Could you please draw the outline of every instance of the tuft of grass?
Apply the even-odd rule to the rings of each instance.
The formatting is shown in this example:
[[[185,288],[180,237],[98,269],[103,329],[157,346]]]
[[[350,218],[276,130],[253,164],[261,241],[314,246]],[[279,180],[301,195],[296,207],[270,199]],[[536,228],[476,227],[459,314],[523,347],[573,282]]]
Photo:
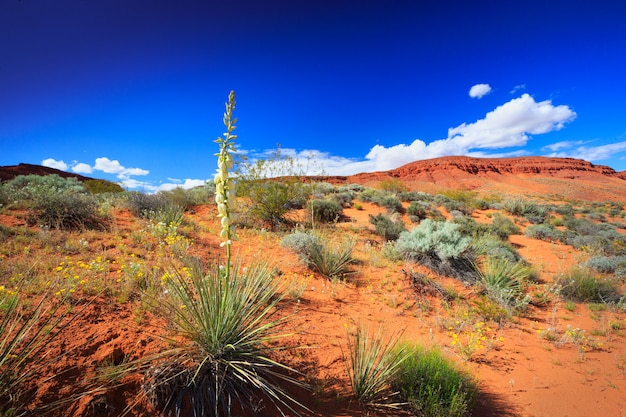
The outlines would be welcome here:
[[[358,326],[353,334],[348,333],[348,358],[344,357],[350,382],[354,394],[361,405],[379,407],[396,407],[400,404],[392,402],[392,397],[397,394],[390,390],[392,381],[395,377],[400,366],[407,356],[403,348],[396,347],[399,335],[394,335],[385,341],[380,328],[373,336],[364,326]]]
[[[338,243],[329,241],[327,238],[319,234],[300,232],[296,232],[287,236],[281,241],[281,245],[295,251],[306,264],[313,270],[329,278],[337,277],[341,277],[347,273],[349,265],[353,262],[352,253],[356,244],[356,240],[350,237],[346,237]]]
[[[40,415],[55,410],[64,405],[79,398],[81,394],[66,394],[64,399],[51,401],[41,406],[33,405],[38,379],[42,370],[61,359],[59,355],[53,356],[48,347],[83,310],[79,309],[73,312],[65,307],[67,299],[53,300],[46,290],[34,295],[34,299],[28,302],[22,301],[23,281],[12,291],[0,285],[0,416]],[[97,391],[99,387],[90,387]]]
[[[522,288],[523,284],[532,274],[532,269],[520,262],[511,262],[505,258],[487,257],[477,269],[480,283],[485,289],[489,297],[503,306],[508,309],[518,309],[526,305],[529,301],[523,299],[523,293]]]
[[[393,389],[399,391],[402,398],[407,402],[409,410],[415,415],[427,417],[462,417],[469,416],[477,393],[477,386],[472,378],[456,369],[451,362],[446,359],[440,351],[436,349],[428,350],[416,344],[405,344],[398,347],[408,357],[401,362],[397,373],[392,383]]]
[[[567,273],[561,276],[557,280],[557,284],[561,285],[560,294],[567,300],[577,302],[594,303],[611,303],[616,302],[620,299],[620,295],[615,285],[611,282],[607,280],[603,280],[595,276],[589,269],[577,267],[574,267]]]

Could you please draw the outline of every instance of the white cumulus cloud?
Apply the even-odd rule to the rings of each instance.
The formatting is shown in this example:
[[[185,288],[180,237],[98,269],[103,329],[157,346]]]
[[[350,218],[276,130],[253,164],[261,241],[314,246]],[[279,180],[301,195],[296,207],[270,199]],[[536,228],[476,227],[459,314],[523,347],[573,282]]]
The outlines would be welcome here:
[[[149,174],[149,171],[144,169],[138,168],[126,168],[120,164],[119,160],[111,160],[106,157],[96,158],[94,169],[102,171],[105,173],[118,175],[116,176],[121,179],[126,179],[131,176],[144,176]]]
[[[479,98],[479,99],[488,94],[493,90],[489,84],[477,84],[473,86],[472,86],[469,91],[469,96],[473,98]]]
[[[480,157],[488,156],[493,157],[518,156],[527,154],[524,149],[507,149],[525,146],[532,135],[542,134],[561,129],[569,122],[575,119],[576,113],[567,106],[563,105],[554,106],[550,100],[537,102],[529,94],[513,99],[489,112],[483,118],[472,123],[464,123],[448,130],[448,137],[427,143],[419,138],[408,144],[399,144],[387,147],[380,145],[373,146],[362,161],[332,156],[319,152],[313,155],[323,167],[324,175],[349,175],[361,172],[386,171],[414,161],[446,156],[461,155]],[[305,159],[304,151],[295,154],[297,159]],[[498,149],[504,150],[497,153],[491,152]],[[306,151],[310,156],[313,151]]]
[[[85,163],[76,163],[71,167],[72,172],[82,174],[90,174],[93,172],[93,168],[89,165]]]
[[[47,158],[41,162],[41,165],[47,167],[65,171],[68,169],[68,165],[63,161],[58,161],[52,158]]]
[[[579,141],[575,142],[561,142],[543,147],[554,151],[544,156],[557,157],[568,157],[586,160],[592,162],[606,160],[615,157],[617,153],[626,152],[626,141],[617,142],[609,144],[596,146],[585,146],[587,145],[576,146],[585,142]]]

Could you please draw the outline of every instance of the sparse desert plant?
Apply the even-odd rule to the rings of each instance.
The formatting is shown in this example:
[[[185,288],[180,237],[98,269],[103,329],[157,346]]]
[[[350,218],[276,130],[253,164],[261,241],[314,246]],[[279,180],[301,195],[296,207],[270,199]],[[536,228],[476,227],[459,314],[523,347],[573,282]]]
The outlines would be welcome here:
[[[462,234],[458,231],[458,225],[447,221],[434,221],[430,219],[425,219],[416,227],[409,232],[402,232],[396,242],[395,247],[397,252],[406,259],[418,262],[430,268],[439,274],[453,276],[463,281],[471,282],[476,278],[472,262],[473,254],[468,250],[471,238]]]
[[[168,191],[163,191],[159,193],[161,195],[168,201],[169,205],[180,206],[184,211],[194,206],[209,202],[214,197],[215,191],[215,185],[212,181],[208,181],[205,185],[196,187],[189,189],[185,189],[178,187]]]
[[[590,258],[585,264],[586,266],[601,273],[605,273],[609,274],[614,273],[621,271],[619,275],[623,274],[624,269],[626,269],[626,256],[609,256],[600,255]]]
[[[428,350],[416,344],[404,344],[399,347],[408,353],[408,357],[399,366],[399,370],[392,384],[394,390],[399,391],[408,408],[414,415],[428,417],[464,417],[470,415],[474,401],[478,391],[475,381],[468,375],[456,369],[454,365],[437,349]]]
[[[506,200],[504,204],[504,209],[512,215],[525,218],[536,225],[544,222],[548,214],[548,212],[546,208],[534,202],[520,199]]]
[[[407,209],[407,213],[411,218],[413,222],[418,222],[428,217],[428,210],[430,206],[428,203],[420,201],[412,201]]]
[[[84,193],[76,192],[70,190],[36,197],[33,203],[30,219],[35,223],[47,227],[69,230],[74,229],[105,229],[107,226],[107,218],[99,213],[99,204],[97,200],[93,195]]]
[[[489,256],[502,258],[512,262],[517,262],[521,260],[519,253],[515,249],[508,241],[503,241],[496,237],[490,234],[486,234],[472,239],[470,246],[471,251],[478,256]]]
[[[309,169],[305,164],[288,155],[284,155],[279,147],[269,158],[250,163],[242,164],[236,186],[236,192],[238,196],[243,197],[238,208],[239,216],[243,218],[250,218],[259,227],[266,227],[272,229],[280,229],[290,225],[289,212],[295,208],[302,208],[311,195],[313,188],[303,180]]]
[[[309,201],[309,211],[315,221],[325,223],[336,222],[341,216],[343,212],[343,207],[339,202],[333,199],[314,199]]]
[[[154,211],[150,211],[145,214],[147,218],[154,223],[163,223],[166,227],[173,226],[177,227],[181,225],[184,221],[184,210],[182,206],[176,205],[169,203]]]
[[[562,233],[551,224],[535,224],[527,227],[525,231],[525,235],[532,238],[546,241],[551,242],[555,242],[559,241],[562,237]]]
[[[385,340],[381,330],[372,336],[364,326],[360,326],[352,333],[348,333],[348,355],[344,357],[352,390],[358,401],[363,405],[379,407],[394,407],[398,405],[392,398],[397,394],[391,391],[391,384],[403,362],[407,357],[404,347],[397,347],[399,335],[393,335]]]
[[[379,188],[384,191],[386,191],[397,195],[403,192],[407,192],[408,188],[404,182],[398,178],[391,177],[381,181],[379,184]]]
[[[588,269],[579,267],[575,267],[566,273],[558,277],[556,283],[561,286],[560,295],[566,299],[577,302],[600,302],[607,303],[616,302],[620,299],[620,295],[616,286],[611,281],[597,277]]]
[[[139,192],[129,192],[127,202],[128,207],[133,214],[139,217],[147,217],[150,212],[156,212],[164,207],[168,204],[167,198],[162,194],[147,194]]]
[[[492,223],[489,228],[490,232],[494,234],[503,240],[507,239],[511,235],[520,234],[521,232],[520,228],[516,225],[508,218],[504,216],[497,212],[493,217]]]
[[[311,269],[329,278],[338,277],[343,277],[348,271],[348,267],[353,262],[352,254],[356,241],[352,238],[348,236],[338,242],[330,241],[324,236],[319,234],[302,232],[296,232],[284,237],[281,241],[281,245],[295,251],[303,262]]]
[[[68,325],[81,313],[82,309],[78,308],[72,313],[66,308],[65,299],[54,300],[45,290],[35,295],[31,303],[24,303],[22,299],[23,280],[12,290],[0,285],[0,416],[42,415],[77,399],[76,394],[66,394],[64,399],[58,398],[41,406],[34,405],[34,397],[37,391],[35,387],[42,371],[47,366],[60,360],[62,356],[54,355],[49,349],[51,343],[64,332]],[[60,372],[55,378],[64,373]]]
[[[385,208],[392,213],[403,213],[403,208],[402,204],[400,200],[396,195],[392,194],[385,194],[375,201],[375,203]]]
[[[395,221],[386,216],[382,214],[378,214],[375,216],[369,214],[370,223],[374,225],[377,234],[382,237],[384,241],[393,241],[397,239],[402,232],[406,231],[406,227],[401,219],[396,219]]]
[[[483,261],[477,268],[479,281],[486,291],[489,297],[511,311],[517,311],[526,307],[530,299],[523,296],[523,284],[532,275],[532,269],[526,265],[520,262],[511,262],[504,258],[488,256]]]

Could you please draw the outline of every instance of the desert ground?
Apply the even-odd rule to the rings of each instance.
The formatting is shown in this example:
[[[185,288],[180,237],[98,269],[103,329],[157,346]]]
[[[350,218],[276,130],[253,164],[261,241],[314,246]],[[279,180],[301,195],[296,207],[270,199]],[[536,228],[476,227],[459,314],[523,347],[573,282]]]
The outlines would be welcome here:
[[[555,279],[593,256],[587,248],[576,248],[558,241],[539,240],[523,233],[532,224],[501,209],[475,207],[468,216],[482,224],[489,224],[498,212],[519,226],[520,232],[507,238],[523,260],[534,268],[537,276],[523,288],[531,301],[525,310],[502,319],[488,312],[481,289],[450,276],[440,275],[418,262],[386,258],[383,253],[384,243],[370,222],[370,215],[390,213],[378,204],[358,200],[358,195],[337,222],[317,226],[331,240],[351,236],[357,241],[347,274],[332,280],[309,269],[293,251],[281,245],[281,241],[291,230],[273,231],[262,228],[240,228],[231,250],[244,266],[263,259],[274,270],[283,296],[277,315],[290,317],[280,330],[289,335],[275,343],[295,348],[278,351],[276,358],[292,367],[310,387],[293,391],[297,399],[308,408],[300,413],[312,416],[366,416],[405,415],[403,411],[388,411],[362,406],[352,394],[345,363],[347,334],[358,325],[381,330],[388,335],[401,333],[402,339],[439,349],[458,369],[471,375],[480,389],[471,415],[531,417],[550,416],[626,416],[626,312],[623,305],[567,301],[554,290]],[[165,320],[146,304],[134,283],[144,275],[159,276],[176,261],[168,260],[182,249],[210,263],[222,254],[216,206],[209,201],[186,210],[178,241],[162,242],[150,232],[150,221],[136,216],[123,206],[110,208],[110,226],[105,230],[54,230],[30,224],[26,210],[9,208],[0,211],[2,234],[0,245],[0,284],[6,293],[20,273],[48,277],[48,282],[70,282],[63,291],[71,291],[72,307],[81,312],[46,349],[52,360],[37,375],[33,406],[70,398],[83,383],[109,367],[158,352],[166,344],[161,337],[171,331]],[[622,196],[581,180],[576,190],[549,183],[563,179],[528,180],[512,176],[505,182],[473,181],[476,195],[531,199],[541,204],[570,204],[576,207],[591,207],[603,214],[593,221],[625,225],[616,229],[624,234],[626,218],[609,213],[604,202]],[[142,374],[127,374],[106,388],[84,393],[52,414],[62,416],[158,415],[141,394]],[[435,280],[453,296],[451,300],[416,290],[408,276],[417,272]],[[625,279],[599,273],[600,278],[614,281],[623,295]],[[289,213],[294,225],[306,222],[306,211]],[[409,229],[417,225],[404,212],[400,217]],[[431,183],[420,188],[431,194],[442,187]],[[446,208],[438,207],[445,218],[452,218]],[[583,218],[589,210],[579,210],[576,215]],[[597,197],[583,189],[599,190]],[[459,181],[466,186],[471,177]],[[417,181],[410,188],[420,189]],[[474,344],[476,336],[484,342]]]

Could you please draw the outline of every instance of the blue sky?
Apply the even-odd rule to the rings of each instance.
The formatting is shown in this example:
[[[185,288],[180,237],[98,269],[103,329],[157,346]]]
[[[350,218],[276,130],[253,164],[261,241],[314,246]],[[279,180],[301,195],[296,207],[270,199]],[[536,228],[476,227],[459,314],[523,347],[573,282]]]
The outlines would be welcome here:
[[[151,191],[199,184],[213,176],[217,145],[212,141],[223,133],[222,112],[230,89],[237,95],[238,148],[252,159],[261,158],[280,144],[283,152],[297,158],[314,156],[325,173],[340,175],[391,169],[415,160],[451,155],[495,157],[533,155],[574,157],[626,171],[626,4],[620,1],[532,0],[521,2],[486,1],[322,0],[280,1],[146,0],[0,0],[0,165],[41,164],[119,182],[128,189]]]

